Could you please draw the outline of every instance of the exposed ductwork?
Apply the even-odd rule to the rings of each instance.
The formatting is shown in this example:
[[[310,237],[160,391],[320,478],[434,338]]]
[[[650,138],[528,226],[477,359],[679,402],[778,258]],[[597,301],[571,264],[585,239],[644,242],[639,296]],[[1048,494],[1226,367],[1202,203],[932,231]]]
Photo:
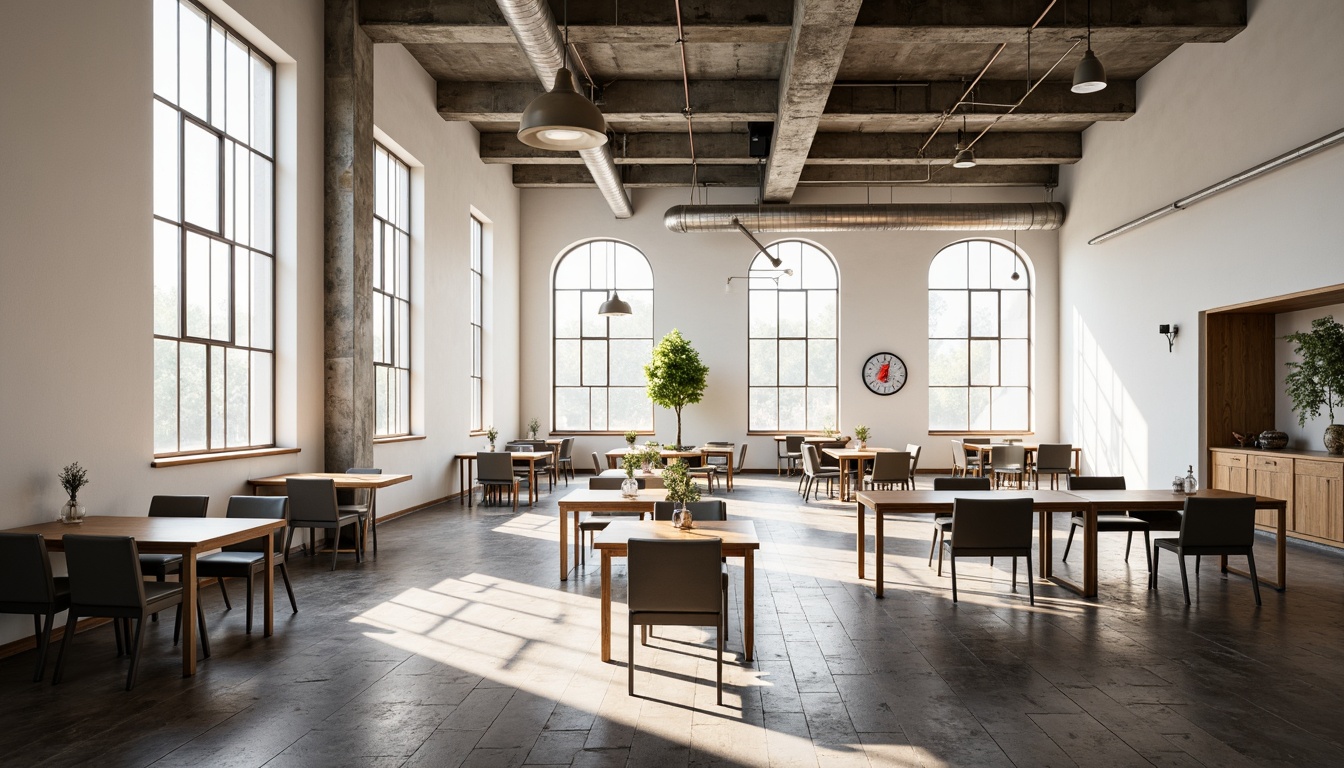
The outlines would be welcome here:
[[[543,0],[497,0],[498,6],[544,88],[549,89],[554,83],[556,73],[565,63],[564,44],[549,5]],[[628,194],[621,181],[608,145],[578,151],[599,189],[617,218],[630,218],[633,214],[633,208]]]
[[[839,205],[681,205],[667,209],[663,221],[669,230],[682,233],[736,231],[739,224],[754,232],[884,231],[889,230],[1056,230],[1062,225],[1065,215],[1063,204],[1056,202],[1042,203],[974,203]]]

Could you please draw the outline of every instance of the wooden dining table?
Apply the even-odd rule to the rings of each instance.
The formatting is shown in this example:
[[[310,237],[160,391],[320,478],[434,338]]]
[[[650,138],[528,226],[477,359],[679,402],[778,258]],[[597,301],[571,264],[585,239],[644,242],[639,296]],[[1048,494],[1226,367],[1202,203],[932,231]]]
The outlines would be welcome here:
[[[63,537],[68,534],[111,536],[128,536],[134,539],[139,552],[149,554],[174,554],[182,556],[180,578],[183,588],[181,635],[183,677],[195,675],[197,668],[197,624],[195,620],[198,598],[197,559],[199,555],[229,545],[259,539],[263,540],[264,568],[263,635],[269,638],[274,632],[274,546],[270,543],[273,532],[285,527],[287,521],[280,519],[226,518],[217,517],[195,518],[159,517],[87,516],[79,525],[69,525],[56,521],[10,529],[6,533],[41,534],[49,551],[64,552]]]
[[[542,451],[509,451],[514,462],[526,462],[528,466],[529,506],[534,505],[537,496],[536,473],[536,463],[555,458],[555,453],[549,449]],[[474,453],[456,453],[454,457],[459,463],[459,483],[463,493],[459,503],[469,506],[473,504],[472,493],[474,486],[473,470],[478,455]]]
[[[574,562],[578,562],[581,542],[579,531],[579,517],[581,512],[609,513],[616,512],[647,514],[652,516],[655,502],[666,500],[666,489],[642,489],[635,498],[625,498],[620,490],[598,490],[581,488],[569,492],[557,502],[560,526],[559,545],[560,549],[559,562],[561,582],[568,580],[569,566],[568,562],[570,526],[569,518],[572,512],[572,523]]]
[[[978,458],[978,464],[975,471],[977,476],[984,476],[985,469],[988,465],[992,448],[996,445],[1017,445],[1023,448],[1025,452],[1024,459],[1028,467],[1034,466],[1034,457],[1039,448],[1039,444],[1010,443],[1000,442],[1001,443],[979,444],[964,443],[964,448],[969,452],[974,452]],[[1073,457],[1072,466],[1074,475],[1081,475],[1081,446],[1072,446],[1072,453]]]
[[[703,457],[704,451],[700,448],[689,450],[675,450],[664,447],[659,450],[660,457],[665,461],[675,458],[684,458]],[[637,453],[643,449],[637,448],[616,448],[605,453],[609,469],[619,468],[621,460],[630,453]]]
[[[644,488],[651,489],[661,489],[665,487],[664,481],[661,473],[652,472],[647,474],[637,470],[632,477],[643,482]],[[626,472],[621,469],[607,469],[595,477],[611,479],[616,478],[623,479],[627,477]]]
[[[753,520],[697,521],[691,530],[681,530],[674,527],[670,521],[645,521],[613,522],[596,536],[594,546],[601,554],[601,660],[608,663],[611,659],[611,636],[612,632],[611,611],[611,567],[613,558],[627,556],[629,539],[636,538],[671,540],[700,540],[706,537],[716,537],[722,539],[722,553],[725,558],[743,557],[743,640],[745,661],[752,661],[754,657],[754,554],[761,546]]]
[[[862,461],[874,459],[877,453],[888,452],[895,452],[895,449],[870,446],[862,449],[856,448],[828,448],[822,449],[823,453],[838,460],[840,473],[840,493],[841,501],[852,501],[853,497],[849,492],[848,474],[852,469],[850,465],[857,462],[861,471]]]
[[[409,481],[414,477],[410,474],[387,473],[373,474],[329,473],[290,473],[252,479],[248,481],[256,491],[262,488],[285,487],[288,479],[328,478],[333,480],[337,490],[354,490],[363,489],[369,491],[369,514],[365,526],[376,526],[376,490]]]

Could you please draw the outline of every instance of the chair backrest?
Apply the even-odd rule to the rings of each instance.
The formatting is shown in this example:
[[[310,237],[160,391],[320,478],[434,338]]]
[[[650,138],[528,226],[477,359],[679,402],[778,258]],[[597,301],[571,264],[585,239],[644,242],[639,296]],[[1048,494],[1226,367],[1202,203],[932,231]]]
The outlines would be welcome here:
[[[478,478],[483,481],[512,481],[513,475],[513,465],[511,455],[507,451],[503,452],[477,452]]]
[[[1126,490],[1125,476],[1070,476],[1067,481],[1068,490]]]
[[[805,436],[801,435],[786,435],[785,440],[786,453],[796,453],[800,451],[805,441]]]
[[[627,602],[631,612],[700,613],[717,614],[722,610],[721,573],[722,543],[720,538],[710,537],[702,539],[683,540],[629,539],[627,556]]]
[[[987,491],[992,490],[992,483],[990,477],[938,477],[933,480],[933,490],[938,491]]]
[[[39,534],[0,533],[0,605],[34,603],[41,604],[50,603],[55,600],[54,584],[48,551],[43,537]]]
[[[817,452],[818,463],[818,467],[823,469],[834,468],[838,468],[840,463],[838,459],[826,453],[825,450],[829,448],[834,448],[838,449],[846,447],[848,441],[838,440],[831,440],[827,441],[813,441],[806,443],[815,447]]]
[[[505,448],[506,452],[529,452],[533,450],[532,444],[525,442],[513,441],[506,443]]]
[[[953,467],[958,470],[966,468],[967,464],[964,442],[958,439],[951,440],[953,453]]]
[[[1033,503],[1031,498],[983,499],[956,498],[954,502],[952,535],[954,549],[1031,549],[1033,536]]]
[[[910,454],[910,477],[916,474],[919,460],[922,449],[922,446],[913,444],[907,444],[906,448],[906,452]]]
[[[746,466],[745,461],[746,453],[747,455],[748,444],[744,442],[740,447],[738,461],[734,469],[739,472],[743,470]]]
[[[1069,470],[1072,466],[1072,444],[1039,444],[1036,453],[1036,463],[1038,470]]]
[[[83,606],[144,607],[145,597],[136,544],[133,538],[118,536],[92,536],[71,534],[63,537],[69,582],[71,603]]]
[[[962,441],[963,445],[989,445],[992,441],[988,438],[964,438]],[[972,449],[967,449],[966,454],[968,461],[972,458]],[[974,457],[978,462],[982,455],[977,452],[976,451]]]
[[[911,475],[912,463],[911,454],[906,452],[877,452],[873,460],[872,481],[877,483],[909,480]]]
[[[152,497],[148,514],[151,517],[206,517],[209,497],[205,496],[157,495]]]
[[[707,499],[703,501],[693,501],[685,506],[691,511],[691,520],[728,520],[728,503],[722,499]],[[672,514],[677,508],[677,501],[654,501],[653,506],[653,520],[672,520]]]
[[[559,451],[559,458],[564,459],[572,459],[572,451],[575,438],[571,437],[566,437],[561,440]]]
[[[1190,497],[1186,499],[1179,536],[1180,546],[1205,547],[1249,547],[1254,543],[1255,499],[1249,496],[1240,498],[1224,499]]]
[[[261,519],[284,520],[287,516],[288,497],[283,496],[231,496],[226,511],[226,518],[247,519]],[[262,545],[254,539],[222,548],[227,551],[259,552],[264,550]],[[273,552],[281,552],[283,548],[284,529],[280,528],[273,533]]]
[[[818,472],[820,465],[817,448],[813,445],[809,443],[805,443],[801,447],[803,470],[806,475],[814,475]]]
[[[336,522],[339,517],[338,504],[334,480],[330,478],[287,478],[286,484],[290,507],[290,518],[292,525],[304,522]]]
[[[352,489],[353,493],[349,493],[352,502],[355,497],[361,500],[353,503],[363,504],[367,504],[371,489]],[[354,467],[346,469],[346,474],[358,474],[381,475],[383,471],[379,468],[362,468]]]
[[[599,474],[605,470],[599,458],[598,452],[591,452],[591,456],[595,474]]]
[[[589,488],[595,490],[620,490],[623,482],[627,478],[621,477],[594,477],[589,479]],[[639,488],[642,489],[646,488],[646,482],[644,478],[635,478]]]
[[[990,463],[996,469],[1022,468],[1025,464],[1025,449],[1020,445],[993,445],[991,449],[991,456]]]

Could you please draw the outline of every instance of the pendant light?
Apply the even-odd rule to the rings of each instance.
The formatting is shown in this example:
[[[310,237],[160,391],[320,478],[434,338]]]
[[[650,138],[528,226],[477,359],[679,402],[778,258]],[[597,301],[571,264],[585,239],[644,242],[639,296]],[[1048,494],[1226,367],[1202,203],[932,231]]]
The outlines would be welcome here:
[[[613,287],[610,297],[599,306],[597,315],[607,317],[620,317],[632,315],[632,309],[629,303],[621,300],[618,293]],[[611,275],[611,259],[615,257],[609,255],[607,262],[607,284],[612,286]]]
[[[1104,67],[1091,49],[1090,37],[1091,33],[1091,0],[1088,0],[1087,30],[1087,48],[1083,58],[1075,69],[1071,91],[1075,93],[1091,93],[1103,90],[1107,87],[1107,82]]]
[[[568,46],[567,1],[565,5],[564,58],[562,67],[556,72],[554,83],[550,91],[533,99],[523,112],[517,136],[522,143],[538,149],[557,151],[592,149],[607,144],[606,122],[599,108],[577,91],[572,72],[567,68]]]
[[[966,125],[966,118],[963,114],[963,130],[958,132],[957,149],[954,159],[951,166],[958,169],[964,169],[976,167],[976,161],[973,152],[970,148],[964,148],[962,143]]]

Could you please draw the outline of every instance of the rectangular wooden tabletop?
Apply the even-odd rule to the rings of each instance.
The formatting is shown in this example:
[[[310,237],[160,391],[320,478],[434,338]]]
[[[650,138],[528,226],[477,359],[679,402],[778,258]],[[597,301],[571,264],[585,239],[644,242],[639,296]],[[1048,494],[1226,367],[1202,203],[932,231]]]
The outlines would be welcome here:
[[[564,509],[577,509],[583,511],[601,511],[615,508],[626,509],[631,505],[650,505],[654,502],[666,500],[666,489],[642,489],[634,500],[625,498],[619,490],[597,490],[585,488],[577,488],[559,499],[557,503]]]
[[[877,453],[896,452],[896,449],[880,447],[869,447],[864,449],[850,448],[823,448],[822,452],[832,457],[843,460],[854,459],[868,459],[875,458]]]
[[[208,517],[201,518],[141,517],[125,516],[87,516],[83,523],[71,525],[55,521],[11,529],[5,532],[14,533],[41,534],[50,550],[63,551],[62,537],[68,534],[114,536],[129,536],[135,539],[139,550],[146,553],[177,552],[188,550],[203,551],[264,536],[267,531],[283,528],[287,523],[283,520]]]
[[[251,479],[247,482],[256,487],[266,487],[285,486],[287,479],[315,479],[328,478],[334,480],[336,489],[363,489],[370,488],[379,489],[406,482],[412,479],[412,474],[396,474],[390,473],[374,474],[314,473],[291,473],[267,477]]]
[[[613,521],[603,530],[597,533],[593,548],[600,550],[611,550],[615,554],[625,553],[630,538],[669,540],[697,540],[709,537],[721,538],[724,554],[728,556],[738,555],[747,550],[759,550],[760,543],[753,520],[697,521],[691,530],[676,529],[670,521]]]
[[[1090,504],[1095,505],[1099,511],[1122,510],[1152,511],[1163,510],[1182,510],[1188,494],[1165,490],[1070,490],[1070,494],[1086,500]],[[1202,489],[1192,495],[1197,498],[1227,499],[1244,498],[1249,494],[1217,489]],[[1286,507],[1286,501],[1263,496],[1256,496],[1256,507],[1266,509],[1281,509]]]
[[[956,498],[1001,500],[1013,498],[1031,498],[1035,508],[1058,508],[1064,510],[1083,509],[1089,502],[1071,492],[1043,490],[1001,491],[934,491],[930,490],[892,491],[865,490],[857,493],[856,499],[859,504],[879,512],[898,511],[905,513],[922,512],[950,512]]]

